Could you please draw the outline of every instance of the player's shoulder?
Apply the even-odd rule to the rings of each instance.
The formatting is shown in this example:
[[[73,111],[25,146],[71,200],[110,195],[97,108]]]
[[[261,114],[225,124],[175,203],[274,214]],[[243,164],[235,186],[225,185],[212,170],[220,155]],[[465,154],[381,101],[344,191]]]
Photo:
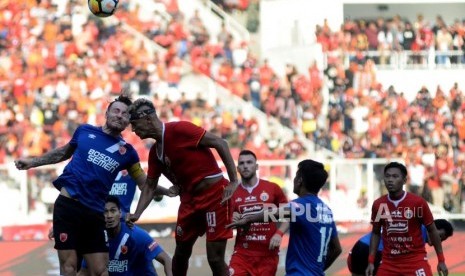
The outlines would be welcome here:
[[[101,128],[93,125],[87,124],[82,124],[78,126],[76,130],[80,130],[95,131],[101,131]]]
[[[186,127],[196,126],[194,124],[188,121],[172,121],[174,122],[169,122],[165,123],[165,130],[173,129],[180,130],[178,129],[183,129]]]
[[[147,231],[146,231],[142,228],[139,226],[135,225],[131,228],[130,229],[131,233],[130,233],[134,239],[139,240],[144,240],[148,238],[152,239],[151,238]]]
[[[380,197],[375,200],[374,200],[373,204],[374,206],[378,205],[382,203],[387,203],[388,201],[388,196],[386,195],[384,195]]]
[[[426,200],[422,197],[418,195],[408,192],[405,192],[407,193],[406,196],[406,200],[417,203],[426,203]]]
[[[260,178],[259,180],[259,184],[262,188],[266,188],[266,189],[270,190],[278,188],[280,188],[278,184],[274,182],[264,179]]]

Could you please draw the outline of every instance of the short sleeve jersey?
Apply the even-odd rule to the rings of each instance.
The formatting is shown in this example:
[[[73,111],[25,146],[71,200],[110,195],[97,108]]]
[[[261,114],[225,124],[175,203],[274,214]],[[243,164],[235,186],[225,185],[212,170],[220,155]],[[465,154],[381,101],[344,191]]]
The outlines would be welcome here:
[[[259,178],[257,185],[249,188],[239,185],[232,197],[232,210],[241,214],[254,213],[262,210],[265,204],[273,204],[274,206],[278,206],[283,203],[288,203],[287,199],[282,189],[276,184]],[[279,249],[269,250],[269,244],[271,237],[276,233],[276,224],[273,222],[262,222],[258,223],[252,223],[248,229],[239,228],[237,233],[235,246],[234,250],[242,255],[259,256],[274,255],[278,254]]]
[[[142,276],[157,275],[152,262],[154,258],[164,250],[156,241],[151,238],[147,232],[135,225],[132,230],[125,223],[121,223],[121,231],[117,237],[110,239],[109,250],[109,258],[108,271],[110,275],[129,276]]]
[[[198,146],[200,141],[206,133],[204,129],[189,122],[181,121],[167,123],[163,125],[164,127],[162,139],[152,146],[149,155],[149,166],[147,174],[149,178],[157,178],[163,173],[173,184],[181,187],[181,197],[183,192],[190,192],[194,186],[206,177],[223,174],[209,147]],[[157,150],[157,147],[162,150]]]
[[[393,201],[386,195],[379,198],[373,203],[372,212],[371,223],[380,226],[382,230],[382,239],[384,246],[382,256],[383,260],[396,259],[400,258],[411,261],[418,260],[422,260],[426,257],[425,242],[423,236],[422,225],[427,226],[434,222],[432,214],[426,201],[422,198],[411,193],[405,192],[404,197],[397,201]]]
[[[314,195],[308,195],[294,200],[289,204],[291,210],[290,237],[286,259],[286,275],[325,275],[324,271],[327,253],[330,240],[337,237],[337,231],[331,210],[321,199]]]
[[[118,173],[113,184],[109,194],[118,197],[121,205],[121,209],[123,214],[123,219],[126,214],[130,212],[130,208],[134,197],[137,185],[130,175],[126,171],[122,171]]]
[[[124,141],[122,137],[114,137],[103,132],[102,128],[85,124],[78,127],[69,143],[75,150],[71,160],[65,167],[63,173],[52,183],[59,191],[64,186],[71,196],[79,201],[88,208],[100,213],[104,212],[105,198],[109,193],[115,178],[119,172],[124,169],[128,169],[135,164],[139,163],[139,158],[135,149]]]

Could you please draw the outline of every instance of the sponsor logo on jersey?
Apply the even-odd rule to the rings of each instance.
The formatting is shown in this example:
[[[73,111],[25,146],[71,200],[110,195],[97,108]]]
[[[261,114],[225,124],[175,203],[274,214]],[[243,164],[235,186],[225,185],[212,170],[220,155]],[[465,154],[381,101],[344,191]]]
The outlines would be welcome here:
[[[93,139],[97,138],[95,137],[97,136],[93,134],[89,134],[88,137],[88,138]]]
[[[113,259],[109,261],[108,266],[108,272],[113,273],[120,272],[118,273],[125,272],[128,270],[128,260],[117,260]]]
[[[245,202],[253,202],[257,201],[257,198],[255,196],[249,195],[251,196],[248,196],[245,198]]]
[[[120,196],[121,195],[126,195],[127,193],[127,183],[113,183],[110,193],[110,195]]]
[[[99,166],[110,172],[114,172],[119,166],[118,162],[112,158],[100,152],[93,149],[90,149],[88,153],[87,161]]]
[[[266,236],[264,235],[258,235],[255,234],[251,235],[246,235],[245,239],[248,241],[266,241]]]
[[[239,206],[239,209],[242,214],[256,213],[261,211],[263,209],[263,205],[261,204],[252,204],[248,205],[243,205]]]
[[[235,202],[242,202],[242,198],[239,197],[235,199]]]
[[[392,221],[387,221],[387,233],[388,235],[394,233],[407,233],[408,231],[408,221],[406,220],[394,220]]]
[[[403,216],[402,217],[402,212],[399,210],[395,210],[391,212],[391,217],[394,218],[402,218]]]

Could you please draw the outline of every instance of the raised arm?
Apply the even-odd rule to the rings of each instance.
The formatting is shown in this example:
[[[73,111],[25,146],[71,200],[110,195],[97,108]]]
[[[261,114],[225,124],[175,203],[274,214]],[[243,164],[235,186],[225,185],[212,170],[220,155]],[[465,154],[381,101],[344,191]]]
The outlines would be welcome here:
[[[224,165],[226,168],[230,182],[230,184],[225,189],[223,195],[222,204],[226,201],[231,197],[238,185],[238,181],[237,172],[236,168],[235,163],[231,155],[227,141],[207,131],[203,137],[200,141],[199,145],[212,148],[215,148],[222,160]]]
[[[438,258],[438,265],[437,267],[439,275],[443,275],[447,276],[448,275],[448,271],[447,267],[445,263],[445,260],[443,252],[441,240],[434,222],[425,227],[427,228],[429,239],[432,245],[433,245]]]
[[[153,198],[154,198],[156,189],[157,189],[158,183],[158,178],[156,179],[152,179],[147,177],[145,183],[142,187],[141,194],[135,211],[134,214],[129,214],[129,217],[127,217],[126,222],[130,224],[135,222],[139,219],[143,212],[148,206]]]
[[[68,159],[74,154],[75,148],[68,143],[63,146],[52,150],[46,153],[41,156],[36,157],[24,158],[15,160],[15,164],[16,168],[20,170],[24,170],[45,165],[54,164]]]
[[[157,184],[157,188],[155,190],[155,195],[154,200],[156,201],[160,201],[165,195],[170,197],[174,197],[178,195],[179,195],[179,189],[177,186],[173,186],[168,189]],[[144,188],[145,184],[147,180],[147,175],[144,170],[140,169],[140,173],[138,173],[136,177],[133,177],[134,182],[136,182],[137,186],[141,192]]]

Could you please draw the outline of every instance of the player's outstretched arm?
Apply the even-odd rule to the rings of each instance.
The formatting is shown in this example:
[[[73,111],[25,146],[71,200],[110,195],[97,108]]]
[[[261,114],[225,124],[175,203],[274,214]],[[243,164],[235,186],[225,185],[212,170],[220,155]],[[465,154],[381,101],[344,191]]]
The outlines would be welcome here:
[[[443,275],[446,276],[448,275],[448,271],[447,267],[445,263],[445,260],[443,252],[441,240],[434,222],[432,223],[427,226],[426,226],[428,233],[428,234],[430,241],[434,247],[436,253],[438,258],[438,263],[437,268],[439,275]]]
[[[45,165],[54,164],[69,159],[75,151],[75,147],[71,146],[69,143],[63,146],[52,150],[42,155],[42,156],[26,158],[18,159],[14,161],[16,168],[20,170],[24,170]]]
[[[237,172],[234,160],[231,155],[229,147],[227,141],[207,131],[200,141],[199,145],[212,148],[215,148],[222,160],[224,165],[226,168],[230,182],[230,183],[225,189],[223,194],[222,203],[226,202],[232,196],[238,185],[238,181]]]
[[[164,251],[163,251],[155,257],[156,260],[164,266],[164,271],[166,276],[172,276],[172,260],[168,254]]]
[[[145,185],[144,185],[135,211],[134,214],[128,214],[127,219],[126,217],[126,222],[130,226],[139,219],[143,212],[148,206],[152,200],[154,198],[156,189],[158,185],[158,178],[156,179],[147,178],[146,181]]]
[[[325,268],[324,270],[328,269],[342,252],[342,248],[338,237],[336,236],[331,239],[328,246],[328,251],[325,264]]]

